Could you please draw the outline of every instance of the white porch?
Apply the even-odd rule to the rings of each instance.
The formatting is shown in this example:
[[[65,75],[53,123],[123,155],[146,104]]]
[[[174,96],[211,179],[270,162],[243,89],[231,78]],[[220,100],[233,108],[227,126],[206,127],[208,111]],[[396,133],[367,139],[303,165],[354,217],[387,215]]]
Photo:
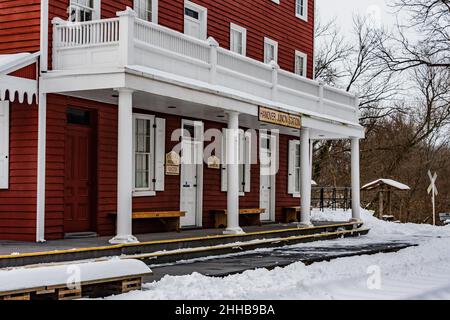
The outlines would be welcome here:
[[[234,130],[241,126],[258,129],[261,124],[258,120],[258,107],[262,106],[302,116],[302,131],[279,127],[281,133],[299,137],[301,141],[301,171],[302,225],[310,226],[311,171],[310,150],[310,141],[318,139],[352,139],[352,162],[353,218],[359,221],[359,139],[364,137],[363,129],[358,122],[358,99],[352,95],[280,69],[276,63],[266,64],[241,56],[219,47],[215,40],[202,41],[158,25],[138,19],[132,10],[117,13],[118,18],[72,24],[58,19],[54,20],[53,70],[42,75],[40,85],[42,93],[60,93],[118,105],[119,114],[118,171],[118,210],[117,237],[113,239],[113,243],[135,242],[131,229],[132,176],[129,172],[132,163],[131,136],[132,106],[145,106],[147,100],[152,99],[151,111],[167,113],[168,107],[175,104],[181,107],[169,112],[175,114],[182,114],[201,119],[228,123],[228,128]],[[242,233],[238,223],[238,196],[239,184],[236,168],[230,167],[228,171],[228,233]],[[229,143],[227,154],[237,153],[238,143]],[[38,143],[43,143],[41,135]]]

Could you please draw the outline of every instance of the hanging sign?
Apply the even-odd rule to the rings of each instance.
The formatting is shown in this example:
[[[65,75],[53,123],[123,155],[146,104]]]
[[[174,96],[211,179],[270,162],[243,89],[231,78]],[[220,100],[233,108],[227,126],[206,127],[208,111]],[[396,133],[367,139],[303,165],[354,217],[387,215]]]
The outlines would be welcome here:
[[[220,159],[216,156],[210,156],[207,160],[207,162],[208,168],[213,169],[220,169]]]
[[[166,159],[165,174],[168,175],[179,175],[180,173],[180,158],[179,154],[173,151],[170,152],[166,154]]]
[[[295,115],[264,107],[259,106],[259,121],[278,125],[297,129],[301,129],[301,116]]]

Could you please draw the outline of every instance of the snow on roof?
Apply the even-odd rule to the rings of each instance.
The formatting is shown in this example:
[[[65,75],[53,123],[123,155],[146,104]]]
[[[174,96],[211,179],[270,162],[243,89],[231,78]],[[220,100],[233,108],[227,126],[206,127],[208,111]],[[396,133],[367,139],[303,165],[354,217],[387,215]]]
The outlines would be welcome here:
[[[23,52],[25,53],[9,54],[4,54],[0,55],[0,75],[1,73],[5,74],[10,73],[25,66],[29,65],[37,61],[38,55],[39,57],[39,52],[35,53],[31,53]]]
[[[8,95],[10,102],[14,102],[17,96],[20,103],[24,102],[26,96],[28,104],[33,103],[33,99],[35,96],[37,101],[38,87],[37,80],[23,78],[7,75],[24,67],[37,63],[40,52],[34,53],[21,53],[0,55],[0,100],[5,100]]]
[[[373,189],[382,185],[386,185],[395,188],[399,190],[410,190],[410,187],[397,181],[390,179],[379,179],[374,181],[373,181],[365,185],[360,189],[365,190],[369,190]]]

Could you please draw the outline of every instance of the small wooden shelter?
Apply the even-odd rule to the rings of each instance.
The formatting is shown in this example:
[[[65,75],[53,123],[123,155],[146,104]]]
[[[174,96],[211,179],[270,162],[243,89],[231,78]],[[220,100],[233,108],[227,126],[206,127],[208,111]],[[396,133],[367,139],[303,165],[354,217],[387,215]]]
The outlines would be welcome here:
[[[361,191],[376,191],[376,196],[371,203],[373,203],[378,197],[378,216],[383,219],[384,215],[384,209],[385,195],[386,197],[387,206],[389,211],[389,216],[392,217],[392,193],[395,191],[403,191],[410,190],[410,187],[404,184],[394,180],[390,179],[378,179],[368,183],[361,188]]]

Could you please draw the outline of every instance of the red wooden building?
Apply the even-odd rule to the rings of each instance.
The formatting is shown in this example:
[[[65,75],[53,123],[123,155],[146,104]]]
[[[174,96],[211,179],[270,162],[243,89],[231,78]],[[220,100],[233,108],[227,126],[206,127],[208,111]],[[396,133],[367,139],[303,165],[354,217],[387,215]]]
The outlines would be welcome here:
[[[358,121],[357,97],[314,81],[314,0],[134,0],[9,0],[0,2],[0,239],[38,241],[63,238],[66,234],[84,232],[115,236],[112,242],[134,242],[133,234],[160,230],[159,222],[153,219],[132,221],[131,212],[186,212],[181,219],[182,227],[214,227],[212,210],[228,209],[228,233],[240,233],[238,208],[262,208],[261,220],[281,221],[283,207],[298,206],[303,198],[301,222],[308,226],[311,189],[310,141],[316,139],[352,139],[354,219],[359,219],[359,139],[365,135]],[[202,150],[220,142],[208,159],[190,162],[185,159],[203,158]],[[181,146],[181,164],[169,163],[177,146]],[[243,161],[227,163],[233,152]],[[208,163],[209,159],[217,159],[223,164],[219,167]],[[236,135],[217,136],[227,128]],[[301,118],[301,126],[285,120]],[[268,163],[262,164],[262,158],[270,158]],[[269,110],[265,117],[261,110]]]

